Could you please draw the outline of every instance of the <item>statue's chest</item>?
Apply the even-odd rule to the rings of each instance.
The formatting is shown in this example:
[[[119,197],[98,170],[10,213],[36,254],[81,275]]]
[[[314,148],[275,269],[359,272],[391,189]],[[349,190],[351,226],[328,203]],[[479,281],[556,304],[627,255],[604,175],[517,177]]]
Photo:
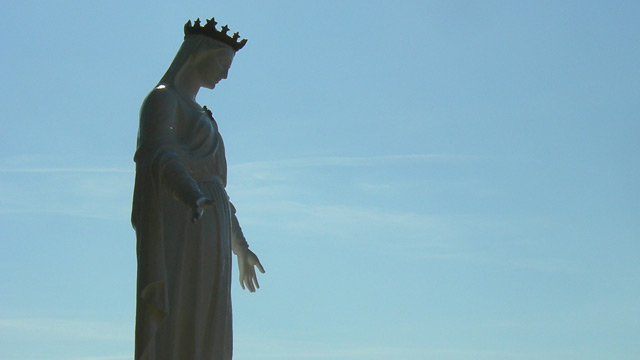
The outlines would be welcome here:
[[[205,112],[188,112],[177,124],[176,134],[183,144],[187,144],[191,146],[196,145],[203,145],[208,142],[215,142],[218,136],[218,127],[214,120]]]

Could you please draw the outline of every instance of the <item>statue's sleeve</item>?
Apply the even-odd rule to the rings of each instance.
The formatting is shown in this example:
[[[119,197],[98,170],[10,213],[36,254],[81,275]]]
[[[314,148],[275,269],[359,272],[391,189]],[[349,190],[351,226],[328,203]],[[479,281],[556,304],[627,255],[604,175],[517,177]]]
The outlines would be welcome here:
[[[239,254],[237,252],[250,248],[245,238],[236,215],[236,210],[233,204],[231,202],[230,204],[232,223],[232,249],[235,254]]]
[[[168,150],[158,162],[159,169],[157,171],[160,182],[174,197],[189,206],[195,203],[196,200],[204,196],[196,182],[189,174],[188,170],[180,160],[180,156]]]
[[[204,196],[183,161],[187,154],[183,146],[178,140],[175,133],[178,107],[176,95],[171,89],[155,89],[146,99],[141,110],[140,131],[138,138],[138,147],[135,158],[136,162],[143,166],[158,183],[172,194],[177,199],[188,205],[192,204],[199,198]]]

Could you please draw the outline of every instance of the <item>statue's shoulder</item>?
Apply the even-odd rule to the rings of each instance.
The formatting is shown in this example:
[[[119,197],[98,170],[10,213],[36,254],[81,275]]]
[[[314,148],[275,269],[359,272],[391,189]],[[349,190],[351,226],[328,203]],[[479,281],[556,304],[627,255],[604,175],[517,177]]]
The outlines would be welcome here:
[[[179,96],[175,89],[164,85],[158,85],[148,94],[143,103],[141,109],[141,113],[150,112],[155,112],[159,111],[164,112],[172,112],[177,108],[179,100]]]

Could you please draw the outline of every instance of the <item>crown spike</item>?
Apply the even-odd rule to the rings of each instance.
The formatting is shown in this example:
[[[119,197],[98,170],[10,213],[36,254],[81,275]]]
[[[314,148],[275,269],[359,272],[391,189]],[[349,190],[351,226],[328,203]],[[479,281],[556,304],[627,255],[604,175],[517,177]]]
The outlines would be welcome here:
[[[203,27],[213,27],[215,30],[215,27],[217,24],[214,17],[210,18],[212,19],[207,20],[207,22],[205,26]]]
[[[240,37],[239,32],[235,32],[231,38],[228,34],[229,30],[228,25],[224,25],[219,32],[216,28],[217,23],[213,17],[211,19],[207,20],[205,25],[201,27],[201,22],[199,18],[196,19],[192,26],[191,19],[185,24],[184,29],[185,36],[196,35],[203,35],[218,41],[220,41],[228,45],[234,49],[234,51],[238,51],[243,48],[247,41],[247,39],[243,39],[239,41]]]

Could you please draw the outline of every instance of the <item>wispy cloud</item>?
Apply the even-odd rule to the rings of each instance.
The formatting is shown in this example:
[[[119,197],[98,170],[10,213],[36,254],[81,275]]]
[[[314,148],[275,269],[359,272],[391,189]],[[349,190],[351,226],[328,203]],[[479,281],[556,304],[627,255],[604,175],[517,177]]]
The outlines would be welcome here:
[[[124,169],[108,168],[5,168],[0,170],[3,175],[0,184],[0,213],[44,213],[91,218],[112,219],[127,219],[130,208],[134,172]]]
[[[334,166],[370,166],[384,162],[433,161],[467,160],[475,158],[474,156],[455,154],[407,154],[403,155],[387,155],[356,157],[342,156],[298,158],[290,159],[254,162],[250,162],[232,165],[232,167],[237,169],[248,168],[283,167],[311,167]]]
[[[133,334],[133,329],[130,323],[125,324],[64,319],[42,318],[23,318],[15,319],[5,318],[0,320],[0,329],[11,331],[13,335],[23,335],[36,337],[43,336],[58,337],[76,339],[120,340],[125,341],[130,340]]]
[[[351,246],[383,254],[401,254],[406,259],[465,263],[477,266],[496,266],[512,269],[523,269],[539,273],[574,273],[584,271],[583,266],[560,254],[532,256],[531,249],[542,245],[528,242],[529,234],[533,233],[538,222],[526,217],[489,217],[477,214],[462,215],[458,214],[433,214],[411,211],[401,208],[338,204],[320,204],[307,202],[272,199],[272,201],[252,201],[239,210],[242,223],[249,229],[266,229],[270,232],[281,233],[284,242],[304,238],[309,242],[318,241],[327,246],[342,246],[346,242]],[[491,237],[492,243],[486,243],[487,237]]]
[[[127,354],[123,355],[116,355],[98,356],[94,356],[78,357],[67,359],[70,360],[132,360],[134,356],[133,354]]]
[[[306,195],[324,193],[330,198],[337,197],[354,199],[354,194],[363,198],[377,194],[399,195],[414,199],[429,194],[433,196],[442,194],[442,190],[451,192],[454,187],[457,195],[464,191],[479,191],[469,189],[477,184],[470,183],[468,178],[441,177],[440,166],[465,167],[479,159],[485,159],[476,156],[460,154],[406,154],[357,157],[342,156],[298,158],[241,163],[229,165],[229,181],[232,199],[239,194],[245,194],[254,201],[259,197],[284,196],[290,199],[292,194]]]
[[[423,346],[405,346],[391,345],[385,346],[384,344],[352,346],[340,345],[309,341],[287,341],[279,339],[264,339],[260,342],[260,337],[254,337],[249,340],[241,338],[237,340],[237,359],[337,359],[341,360],[362,359],[373,360],[406,359],[415,360],[429,358],[433,358],[445,360],[480,359],[494,359],[524,360],[541,358],[539,354],[521,352],[465,348],[443,348]]]
[[[327,205],[315,204],[307,202],[275,200],[270,202],[266,201],[254,202],[242,210],[243,223],[264,224],[279,226],[283,230],[297,235],[306,234],[313,234],[341,239],[346,237],[358,239],[383,238],[389,236],[403,238],[415,238],[418,233],[420,237],[433,238],[432,234],[439,231],[445,223],[441,217],[394,209],[387,209],[369,206],[359,206],[339,204]]]
[[[552,256],[545,256],[547,257],[520,258],[516,260],[512,259],[509,263],[515,267],[542,272],[552,273],[557,272],[571,273],[575,274],[584,272],[585,268],[572,259],[563,258]]]
[[[0,168],[0,173],[134,173],[134,170],[130,169],[106,168]]]

